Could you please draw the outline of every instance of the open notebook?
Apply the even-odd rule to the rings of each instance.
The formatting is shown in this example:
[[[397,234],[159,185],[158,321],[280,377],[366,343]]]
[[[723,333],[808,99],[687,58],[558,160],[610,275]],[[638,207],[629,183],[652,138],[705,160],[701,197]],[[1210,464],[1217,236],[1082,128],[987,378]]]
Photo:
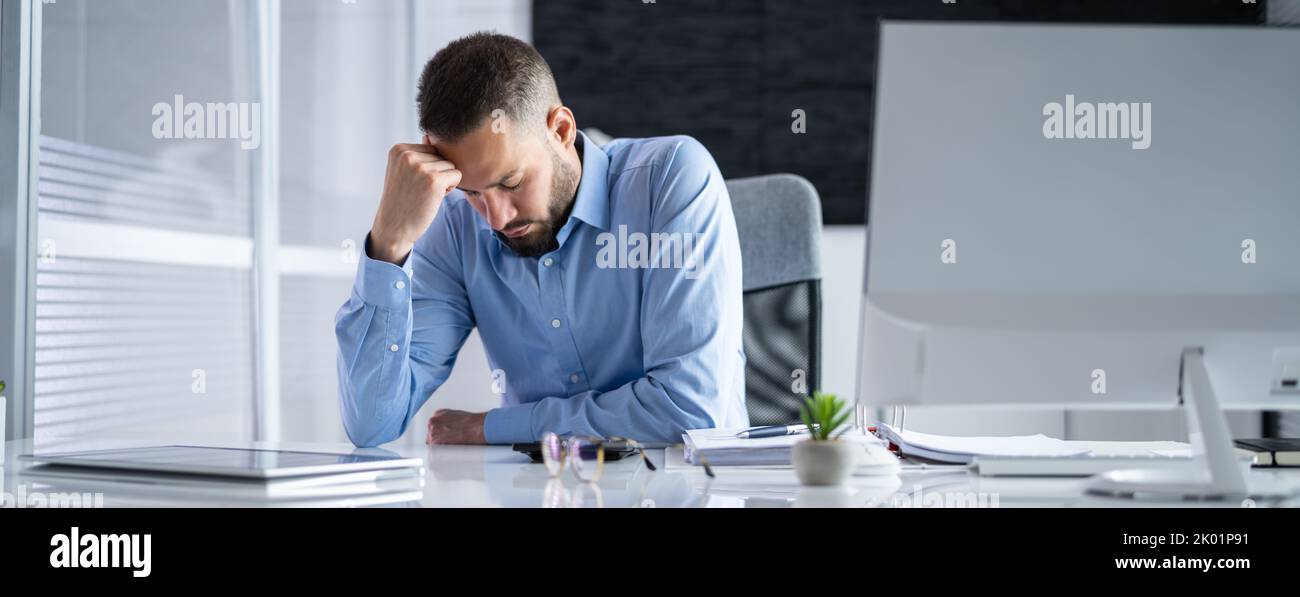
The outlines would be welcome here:
[[[1091,453],[1092,448],[1080,443],[1048,437],[1042,434],[1015,436],[944,436],[899,429],[882,423],[877,429],[884,438],[898,446],[902,454],[947,463],[969,463],[979,456],[1020,457],[1065,457]]]

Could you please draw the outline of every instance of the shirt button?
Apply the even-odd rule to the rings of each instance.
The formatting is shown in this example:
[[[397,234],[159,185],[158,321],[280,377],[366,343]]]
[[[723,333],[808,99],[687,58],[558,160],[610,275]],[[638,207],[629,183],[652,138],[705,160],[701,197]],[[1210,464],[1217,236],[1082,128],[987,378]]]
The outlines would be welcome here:
[[[395,283],[395,288],[399,289],[399,290],[404,288],[405,286],[405,282],[400,280]]]
[[[576,384],[580,381],[580,377],[579,375],[575,373],[576,374],[571,374],[569,378],[571,382]]]
[[[543,260],[543,264],[548,267],[552,266],[554,262],[553,259],[548,257]]]
[[[554,328],[559,328],[561,325],[561,321],[558,319],[553,319],[551,322],[551,326]]]
[[[388,349],[392,352],[396,352],[399,350],[399,346],[396,344],[391,344]]]

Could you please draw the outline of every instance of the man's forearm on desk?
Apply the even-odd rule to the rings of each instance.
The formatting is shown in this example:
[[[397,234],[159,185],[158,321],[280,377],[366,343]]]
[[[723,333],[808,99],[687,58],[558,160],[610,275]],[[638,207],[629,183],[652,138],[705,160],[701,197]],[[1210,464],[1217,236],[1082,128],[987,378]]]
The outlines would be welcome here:
[[[351,297],[341,308],[336,316],[335,329],[339,351],[338,370],[341,414],[346,432],[355,445],[371,446],[390,441],[401,435],[405,424],[404,418],[410,398],[411,380],[408,370],[410,301],[409,270],[393,264],[373,260],[367,255],[362,258]]]
[[[400,438],[416,411],[449,376],[457,354],[473,326],[466,296],[445,259],[431,259],[424,253],[412,250],[400,265],[374,259],[368,253],[362,257],[350,297],[337,313],[335,330],[339,349],[338,370],[342,416],[347,433],[355,445],[375,445]],[[412,275],[417,263],[422,273],[419,285]],[[414,329],[426,330],[417,342]]]
[[[643,441],[676,443],[686,429],[713,427],[719,415],[703,396],[675,394],[649,377],[636,380],[609,392],[587,392],[569,397],[552,397],[533,402],[502,407],[489,411],[484,420],[484,436],[488,444],[523,443],[537,441],[542,433],[553,432],[562,435],[590,435],[598,437],[623,437]]]

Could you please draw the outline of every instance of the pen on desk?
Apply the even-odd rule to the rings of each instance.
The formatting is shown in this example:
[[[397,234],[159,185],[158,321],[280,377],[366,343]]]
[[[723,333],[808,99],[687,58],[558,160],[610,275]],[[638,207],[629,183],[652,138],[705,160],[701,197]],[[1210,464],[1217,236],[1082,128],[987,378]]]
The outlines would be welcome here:
[[[808,426],[800,424],[801,425],[781,425],[758,427],[753,428],[736,434],[736,437],[744,439],[753,439],[791,435],[808,432]]]

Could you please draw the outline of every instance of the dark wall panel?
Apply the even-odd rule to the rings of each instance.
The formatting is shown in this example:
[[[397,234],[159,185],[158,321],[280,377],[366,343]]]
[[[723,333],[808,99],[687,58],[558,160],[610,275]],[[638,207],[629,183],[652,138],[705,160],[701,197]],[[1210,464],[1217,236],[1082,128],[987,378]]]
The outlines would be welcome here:
[[[835,224],[864,223],[867,188],[877,24],[879,18],[912,19],[1095,22],[1262,23],[1265,0],[1250,4],[1235,0],[963,0],[950,4],[929,0],[656,0],[652,5],[633,0],[534,0],[534,42],[556,74],[564,101],[574,109],[581,127],[594,126],[615,136],[630,137],[688,134],[700,139],[713,153],[727,178],[788,171],[810,178],[822,195],[825,222]],[[791,112],[798,107],[807,113],[807,134],[791,133]]]

